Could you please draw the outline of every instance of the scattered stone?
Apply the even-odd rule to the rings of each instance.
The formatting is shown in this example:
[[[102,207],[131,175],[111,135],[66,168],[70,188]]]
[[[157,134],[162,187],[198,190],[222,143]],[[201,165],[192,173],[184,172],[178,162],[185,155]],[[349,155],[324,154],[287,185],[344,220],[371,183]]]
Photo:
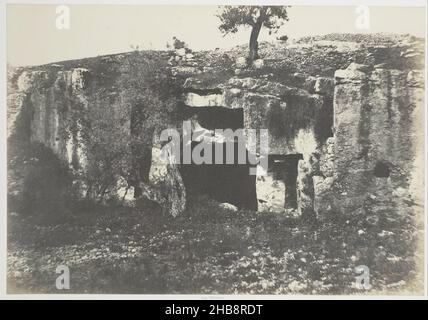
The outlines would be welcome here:
[[[200,71],[199,68],[192,66],[178,66],[171,68],[171,71],[174,76],[190,76],[201,73],[201,69]]]
[[[383,231],[379,233],[378,232],[378,236],[382,238],[388,236],[394,235],[394,233],[390,231],[381,230]]]
[[[243,69],[247,67],[247,59],[244,57],[240,57],[236,59],[235,64],[236,68],[241,69]]]
[[[238,210],[238,208],[236,206],[229,203],[221,203],[219,206],[224,209],[235,212],[239,211]]]

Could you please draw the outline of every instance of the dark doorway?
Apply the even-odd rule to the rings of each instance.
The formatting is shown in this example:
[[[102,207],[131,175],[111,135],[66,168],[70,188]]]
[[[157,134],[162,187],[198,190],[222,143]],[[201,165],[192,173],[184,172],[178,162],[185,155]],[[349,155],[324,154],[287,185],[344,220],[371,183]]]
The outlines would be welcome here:
[[[186,189],[190,201],[200,195],[206,195],[218,201],[230,203],[244,209],[257,210],[256,181],[256,176],[250,174],[250,165],[247,151],[246,164],[238,164],[238,142],[234,142],[234,164],[226,164],[226,143],[218,143],[222,145],[216,148],[223,148],[223,164],[214,164],[216,144],[212,145],[212,164],[198,164],[193,163],[180,165],[180,169]],[[232,109],[220,107],[200,107],[193,110],[197,117],[198,123],[204,128],[209,130],[222,129],[230,129],[235,130],[243,127],[243,113],[242,109]],[[198,143],[192,141],[192,150]]]

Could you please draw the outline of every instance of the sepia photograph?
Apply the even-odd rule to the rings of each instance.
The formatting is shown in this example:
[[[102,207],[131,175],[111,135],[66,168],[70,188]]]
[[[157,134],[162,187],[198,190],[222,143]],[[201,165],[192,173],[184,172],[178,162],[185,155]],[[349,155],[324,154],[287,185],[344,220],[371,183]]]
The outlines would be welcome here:
[[[177,1],[160,5],[145,3],[23,3],[5,2],[5,49],[4,102],[1,115],[6,127],[2,139],[4,150],[4,223],[6,295],[106,295],[166,295],[270,297],[397,296],[426,297],[426,168],[426,51],[426,2],[406,1],[384,4],[366,2],[338,5],[300,1],[245,4],[230,3],[188,4]],[[164,314],[184,314],[184,310],[173,305]],[[198,310],[186,309],[187,314],[196,317]]]

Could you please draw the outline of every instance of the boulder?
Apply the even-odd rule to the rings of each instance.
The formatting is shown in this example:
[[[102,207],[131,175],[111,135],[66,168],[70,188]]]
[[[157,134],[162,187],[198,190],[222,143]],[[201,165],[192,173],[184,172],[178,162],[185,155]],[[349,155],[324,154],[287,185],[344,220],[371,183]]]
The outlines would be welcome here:
[[[262,59],[256,59],[258,60],[254,60],[252,65],[254,69],[259,69],[263,68],[264,64],[264,60]]]
[[[222,203],[218,206],[221,208],[229,211],[236,212],[238,211],[238,208],[236,206],[229,203]]]
[[[240,57],[236,59],[235,63],[235,67],[241,69],[246,68],[247,66],[247,59],[244,57]]]
[[[155,143],[152,149],[152,161],[149,174],[149,184],[142,184],[143,196],[148,199],[156,202],[161,206],[163,214],[175,217],[181,214],[185,210],[186,204],[186,190],[180,173],[177,164],[173,162],[174,157],[168,148],[161,148],[159,144]]]
[[[348,67],[347,69],[341,70],[337,70],[334,75],[335,83],[338,84],[349,82],[359,83],[363,82],[367,80],[368,76],[367,72],[368,72],[369,68],[368,66],[355,63],[351,63]]]

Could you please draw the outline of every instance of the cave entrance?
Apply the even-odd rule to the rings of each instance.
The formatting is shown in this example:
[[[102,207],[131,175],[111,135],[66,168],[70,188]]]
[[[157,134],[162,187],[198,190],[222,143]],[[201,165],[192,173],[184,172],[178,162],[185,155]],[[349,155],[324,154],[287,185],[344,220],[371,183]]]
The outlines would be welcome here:
[[[268,168],[267,175],[258,177],[257,180],[257,194],[259,205],[259,211],[265,211],[282,212],[286,209],[297,209],[297,186],[298,164],[299,160],[303,159],[302,154],[290,154],[288,155],[269,155],[268,160]]]
[[[181,164],[180,170],[186,189],[189,202],[201,195],[206,195],[218,201],[231,203],[239,208],[253,210],[257,210],[256,181],[256,176],[249,174],[250,165],[248,159],[246,164],[238,164],[238,144],[235,140],[234,145],[235,158],[233,164],[226,164],[226,143],[215,142],[212,146],[212,164],[196,164],[192,162],[191,164]],[[224,129],[230,129],[234,130],[243,128],[243,109],[232,109],[221,107],[198,107],[193,109],[193,115],[200,126],[207,130]],[[223,164],[215,164],[215,152],[216,148],[223,148]],[[192,150],[199,143],[197,142],[192,142]]]

